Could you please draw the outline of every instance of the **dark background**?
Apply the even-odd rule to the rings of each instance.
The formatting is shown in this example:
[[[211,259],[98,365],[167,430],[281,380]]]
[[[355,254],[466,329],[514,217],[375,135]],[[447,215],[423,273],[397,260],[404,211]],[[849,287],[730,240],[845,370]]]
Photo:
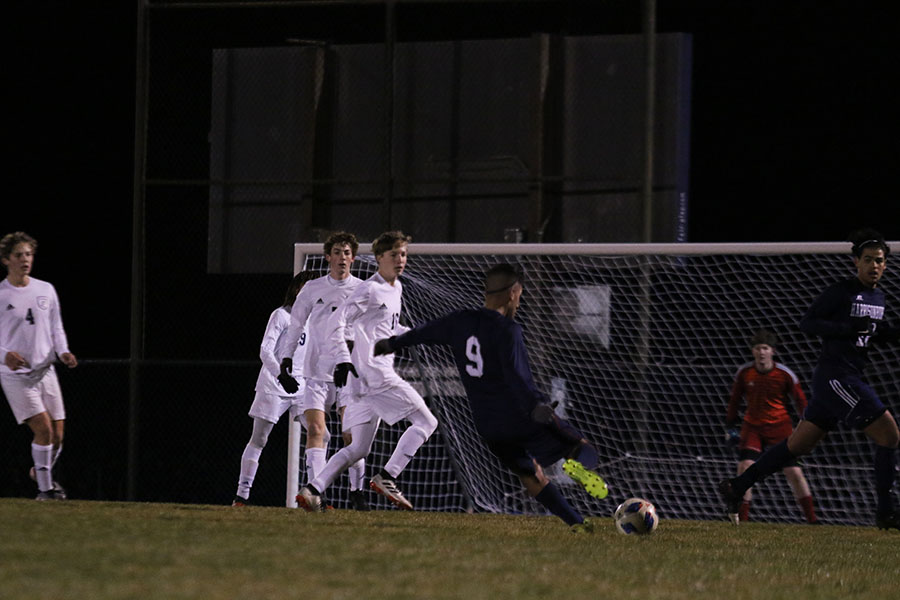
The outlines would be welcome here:
[[[837,1],[824,8],[813,2],[715,2],[659,0],[657,30],[688,32],[693,35],[693,79],[689,237],[690,242],[841,241],[852,227],[874,224],[890,239],[900,238],[900,203],[896,199],[897,123],[896,61],[900,44],[883,4]],[[40,241],[34,276],[53,282],[59,291],[72,350],[83,360],[126,358],[129,350],[130,274],[134,153],[136,2],[59,1],[20,2],[3,8],[6,150],[0,231],[26,230]],[[571,33],[638,33],[641,26],[640,2],[590,0],[597,18],[584,19],[586,2],[534,2],[518,8],[504,2],[425,6],[407,13],[407,20],[426,15],[417,34],[426,39],[458,26],[473,37],[522,35],[548,28]],[[162,357],[255,360],[262,322],[280,297],[269,294],[246,303],[247,321],[230,329],[212,327],[221,337],[172,348],[163,322],[148,330],[150,353]],[[105,407],[98,396],[97,414],[114,416],[92,432],[95,455],[125,461],[125,410],[121,405]],[[172,288],[190,287],[205,259],[164,245],[153,248],[152,269],[170,274]],[[185,437],[204,423],[176,424],[162,417],[145,419],[141,439]],[[146,395],[179,408],[178,377],[191,378],[190,373],[160,373]],[[6,412],[0,432],[0,456],[23,453],[26,436]],[[203,307],[228,300],[234,280],[219,278],[189,309],[208,316]],[[227,20],[205,11],[212,37],[228,40]],[[336,33],[365,37],[366,21],[335,22]],[[122,481],[107,485],[99,481],[89,496],[122,497]],[[189,222],[204,215],[173,210],[168,220]],[[127,369],[111,370],[108,385],[125,385]],[[27,483],[14,482],[3,494],[30,495]],[[226,459],[236,467],[243,439]],[[165,464],[167,448],[146,461]],[[152,493],[148,485],[141,496],[148,499],[174,499]],[[248,368],[244,378],[252,385],[256,368]],[[70,415],[70,428],[88,427]],[[164,288],[150,302],[166,302]]]

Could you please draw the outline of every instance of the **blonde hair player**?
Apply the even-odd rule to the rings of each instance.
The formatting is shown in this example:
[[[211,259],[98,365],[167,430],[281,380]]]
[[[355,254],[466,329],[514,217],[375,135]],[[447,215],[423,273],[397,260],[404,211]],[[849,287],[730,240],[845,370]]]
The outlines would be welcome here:
[[[70,352],[61,317],[59,300],[53,284],[31,277],[37,241],[23,231],[5,235],[0,241],[0,259],[7,270],[7,276],[0,285],[0,383],[17,422],[27,424],[33,433],[31,449],[34,466],[31,474],[38,486],[37,501],[66,499],[66,492],[54,479],[52,473],[63,447],[65,415],[63,399],[54,365],[57,356],[69,368],[77,367],[77,358]]]

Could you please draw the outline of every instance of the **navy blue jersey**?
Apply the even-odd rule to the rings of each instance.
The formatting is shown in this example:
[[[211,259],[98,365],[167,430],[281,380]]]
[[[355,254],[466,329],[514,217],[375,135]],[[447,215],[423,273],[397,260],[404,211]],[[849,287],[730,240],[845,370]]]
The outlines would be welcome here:
[[[518,323],[494,310],[483,308],[458,311],[415,328],[396,338],[393,343],[394,349],[421,344],[442,344],[450,346],[471,407],[476,428],[483,435],[491,437],[515,430],[532,423],[530,416],[535,405],[549,399],[535,387],[529,364],[521,327]]]
[[[872,337],[858,335],[852,318],[868,316],[877,324],[884,318],[885,302],[883,290],[877,288],[871,289],[865,286],[858,279],[854,278],[836,283],[825,290],[812,304],[800,323],[800,328],[807,334],[821,336],[823,344],[817,367],[838,374],[843,373],[861,375],[868,361],[867,351]]]

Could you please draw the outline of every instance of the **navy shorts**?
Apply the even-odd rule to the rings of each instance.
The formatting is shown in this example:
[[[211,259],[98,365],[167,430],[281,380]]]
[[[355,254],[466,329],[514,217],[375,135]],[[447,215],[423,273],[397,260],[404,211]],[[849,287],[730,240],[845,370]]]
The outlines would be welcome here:
[[[887,410],[873,389],[858,376],[841,374],[840,377],[816,368],[812,383],[812,396],[804,414],[805,419],[827,431],[835,429],[840,421],[852,428],[861,430],[867,427]]]
[[[505,433],[495,431],[484,437],[486,444],[491,452],[508,468],[517,475],[535,475],[535,461],[542,466],[549,466],[564,458],[576,458],[587,468],[592,469],[596,467],[598,457],[595,449],[583,440],[583,435],[569,423],[557,416],[551,424],[540,424],[530,421],[511,428]]]

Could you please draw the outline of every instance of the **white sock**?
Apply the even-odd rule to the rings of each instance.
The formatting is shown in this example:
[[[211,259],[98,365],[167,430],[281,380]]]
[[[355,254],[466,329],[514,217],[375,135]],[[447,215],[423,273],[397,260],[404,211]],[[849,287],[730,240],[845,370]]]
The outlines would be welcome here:
[[[326,462],[326,448],[306,448],[305,455],[307,470],[307,482],[310,482],[317,478],[319,474],[325,466]]]
[[[350,490],[355,491],[362,490],[363,488],[365,473],[365,459],[359,459],[351,465],[348,470],[350,485]]]
[[[53,445],[40,445],[32,442],[31,450],[35,468],[35,476],[39,491],[46,492],[53,490],[51,469]]]
[[[236,495],[249,500],[250,493],[258,467],[258,462],[263,449],[249,444],[244,449],[241,461],[241,471]]]
[[[419,448],[424,444],[428,437],[424,430],[418,426],[415,425],[408,428],[402,435],[398,442],[396,447],[384,469],[395,479],[406,467]]]

